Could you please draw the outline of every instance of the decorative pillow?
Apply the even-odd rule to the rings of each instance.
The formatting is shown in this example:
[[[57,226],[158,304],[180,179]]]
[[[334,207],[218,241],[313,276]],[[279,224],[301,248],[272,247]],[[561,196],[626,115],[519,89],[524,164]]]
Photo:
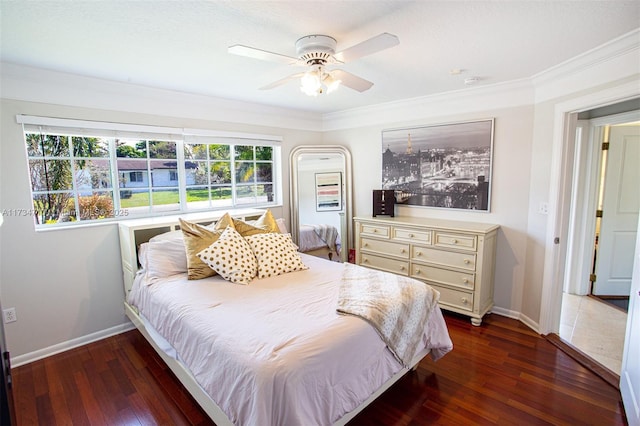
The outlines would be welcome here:
[[[300,270],[309,269],[303,263],[289,234],[270,233],[249,236],[245,238],[250,246],[257,261],[258,272],[257,273],[259,278],[263,278]]]
[[[263,215],[255,221],[254,226],[260,228],[265,229],[269,232],[280,232],[280,228],[278,226],[277,222],[272,213],[268,208]]]
[[[266,229],[259,227],[238,219],[233,220],[235,230],[242,236],[245,237],[258,234],[262,234],[271,232]]]
[[[212,224],[205,226],[209,229],[216,230],[223,230],[230,226],[234,229],[234,221],[230,214],[227,212],[213,224]]]
[[[275,220],[278,227],[280,233],[285,234],[289,233],[288,228],[287,230],[286,224],[283,218],[279,218]]]
[[[257,266],[255,257],[249,245],[241,235],[231,227],[227,227],[216,241],[196,255],[213,270],[227,280],[235,283],[247,285],[256,275]]]
[[[184,239],[184,244],[186,253],[188,270],[188,280],[196,280],[215,275],[215,271],[210,268],[207,264],[203,263],[197,255],[199,252],[208,247],[219,238],[223,231],[219,229],[211,229],[198,224],[179,219],[180,225]]]

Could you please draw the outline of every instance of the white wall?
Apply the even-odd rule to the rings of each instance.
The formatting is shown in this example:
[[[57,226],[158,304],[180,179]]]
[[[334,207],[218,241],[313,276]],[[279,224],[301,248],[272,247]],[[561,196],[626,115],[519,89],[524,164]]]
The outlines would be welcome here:
[[[7,344],[12,355],[14,365],[106,335],[119,332],[130,325],[123,308],[124,296],[117,224],[35,232],[32,217],[6,217],[0,231],[0,294],[3,308],[14,307],[19,321],[5,325]],[[296,145],[318,143],[321,137],[319,132],[211,121],[63,106],[5,99],[1,101],[0,190],[0,209],[32,209],[22,127],[16,123],[16,115],[21,114],[166,126],[211,129],[283,136],[282,151],[283,170],[282,183],[284,187],[283,206],[271,209],[276,217],[289,217],[288,176],[288,158],[290,150]],[[213,109],[209,115],[216,115]]]
[[[521,310],[527,240],[528,204],[528,188],[530,184],[530,167],[533,125],[533,105],[528,105],[496,110],[486,109],[481,101],[478,113],[454,114],[435,118],[427,117],[410,121],[386,123],[354,129],[328,131],[323,135],[324,141],[348,146],[354,159],[354,216],[368,216],[372,214],[372,189],[380,189],[382,144],[381,131],[386,128],[408,127],[495,117],[493,156],[493,169],[490,213],[402,206],[396,206],[396,214],[426,217],[451,219],[499,224],[501,227],[498,238],[495,290],[495,304],[507,314],[514,315]],[[358,164],[366,164],[366,169],[358,168]]]

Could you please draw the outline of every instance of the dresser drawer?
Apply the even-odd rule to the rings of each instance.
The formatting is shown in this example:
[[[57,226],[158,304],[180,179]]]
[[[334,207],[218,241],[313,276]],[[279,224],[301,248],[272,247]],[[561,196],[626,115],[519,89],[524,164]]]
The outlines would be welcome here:
[[[442,247],[454,248],[467,250],[471,250],[475,251],[477,248],[477,237],[472,235],[459,234],[436,231],[434,237],[434,245]]]
[[[380,237],[388,238],[390,234],[390,227],[388,226],[372,224],[365,224],[367,223],[361,225],[361,231],[360,231],[362,235],[368,235]]]
[[[398,239],[405,240],[410,242],[422,244],[431,244],[431,231],[419,231],[408,229],[397,228],[393,228],[392,233],[392,239]]]
[[[396,260],[378,256],[362,253],[361,256],[361,261],[360,265],[394,273],[401,275],[408,275],[409,269],[409,263],[404,261]]]
[[[417,246],[412,246],[411,255],[411,259],[417,261],[424,262],[464,269],[471,271],[475,271],[476,265],[476,253],[462,253],[446,251]]]
[[[453,271],[430,266],[415,264],[411,264],[411,276],[418,279],[440,284],[456,287],[467,290],[473,290],[475,283],[475,275],[466,273]]]
[[[410,251],[409,248],[409,244],[372,239],[362,237],[360,247],[361,251],[377,252],[385,255],[389,255],[408,259]]]
[[[442,305],[448,305],[462,310],[469,311],[473,311],[474,301],[474,294],[462,291],[453,290],[453,289],[436,286],[432,287],[440,292],[440,296],[439,303]]]

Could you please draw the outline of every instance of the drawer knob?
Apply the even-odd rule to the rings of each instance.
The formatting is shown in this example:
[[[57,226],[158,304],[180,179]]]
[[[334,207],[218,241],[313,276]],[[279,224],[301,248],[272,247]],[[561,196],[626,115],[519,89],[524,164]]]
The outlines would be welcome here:
[[[464,297],[460,299],[462,300],[460,301],[464,304],[467,304],[468,303],[468,299]]]
[[[364,243],[363,245],[364,247],[368,247],[368,243]]]
[[[421,256],[422,254],[422,252],[418,252],[420,251],[416,252],[417,257],[418,256]]]
[[[463,278],[463,283],[467,283],[470,281],[466,278]]]
[[[368,259],[366,257],[364,260],[363,258],[363,263],[368,263]]]
[[[401,249],[400,251],[401,253],[405,253],[405,249]]]
[[[410,232],[409,237],[410,238],[414,238],[414,234],[411,234]]]
[[[453,244],[457,244],[458,242],[458,240],[456,239],[454,239],[452,240]]]
[[[406,268],[404,266],[400,266],[400,270],[404,270]]]
[[[418,275],[422,272],[418,269],[417,268],[415,272],[416,274],[417,275]]]
[[[377,229],[373,229],[373,233],[376,233],[377,231]]]
[[[470,262],[470,260],[468,259],[464,259],[464,264],[469,264]]]

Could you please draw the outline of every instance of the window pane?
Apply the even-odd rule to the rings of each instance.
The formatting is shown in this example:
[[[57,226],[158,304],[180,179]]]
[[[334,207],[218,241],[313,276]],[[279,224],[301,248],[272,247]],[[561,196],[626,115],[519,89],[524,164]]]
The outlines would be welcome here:
[[[129,208],[148,207],[150,204],[149,194],[148,190],[144,189],[120,189],[120,204],[123,209]],[[133,211],[133,215],[137,212]],[[144,210],[148,212],[148,209]]]
[[[210,144],[209,149],[210,160],[230,160],[230,145],[220,145]]]
[[[177,161],[150,160],[151,174],[151,183],[153,187],[167,187],[178,186],[178,180],[171,180],[172,173],[177,173]]]
[[[177,159],[176,150],[176,142],[160,141],[149,141],[149,158],[166,159]]]
[[[179,208],[179,195],[178,190],[170,189],[154,189],[152,192],[152,198],[154,210],[158,210],[154,207],[161,206],[170,206],[174,209]],[[162,208],[159,210],[167,210]]]
[[[110,192],[96,192],[89,195],[81,195],[78,200],[80,212],[80,220],[92,220],[109,218],[114,217],[114,213],[112,193]],[[74,219],[78,219],[77,214]]]
[[[68,205],[69,201],[73,202],[72,193],[70,192],[66,192],[62,193],[45,193],[33,194],[34,217],[36,224],[56,223],[59,221],[68,221],[69,210]],[[75,210],[72,203],[71,205],[73,210]]]
[[[203,144],[185,144],[184,153],[185,159],[190,160],[202,159],[205,160],[207,159],[207,145]]]
[[[272,163],[256,163],[256,182],[272,182]]]
[[[147,160],[143,159],[118,159],[117,163],[119,186],[121,188],[141,188],[149,186],[147,167]]]
[[[221,186],[219,187],[213,187],[211,190],[211,202],[213,208],[219,208],[228,207],[233,205],[232,192],[232,186]]]
[[[209,189],[205,185],[200,187],[190,187],[186,188],[186,192],[187,206],[190,209],[204,209],[210,207],[209,198]]]
[[[69,137],[58,135],[27,134],[26,139],[27,147],[29,156],[66,157],[70,156],[68,138]]]
[[[71,164],[70,160],[29,160],[30,173],[32,188],[35,191],[47,191],[68,190],[72,189]]]
[[[242,186],[237,186],[236,191],[236,201],[238,205],[243,205],[256,203],[256,189],[254,185],[244,185]]]
[[[209,183],[207,175],[208,171],[208,163],[205,161],[199,161],[197,162],[193,162],[194,166],[194,168],[190,168],[189,163],[193,163],[191,162],[186,162],[185,168],[187,168],[186,172],[187,180],[186,185],[208,185]]]
[[[146,158],[146,142],[137,140],[132,140],[116,139],[116,156],[120,158]]]
[[[239,145],[235,147],[235,159],[238,160],[254,160],[254,147],[252,146],[247,146]]]
[[[112,188],[111,181],[110,161],[106,159],[104,160],[77,160],[75,163],[75,169],[77,190],[81,191],[89,189]]]
[[[231,167],[229,162],[211,162],[211,171],[210,175],[211,180],[211,184],[231,184]]]
[[[257,146],[256,148],[255,146],[256,154],[256,160],[269,161],[273,160],[273,148],[270,146]]]
[[[246,183],[254,181],[254,174],[255,168],[253,162],[236,162],[236,183]]]
[[[109,153],[108,140],[104,139],[87,137],[73,137],[72,139],[74,154],[77,157],[109,157]]]
[[[257,202],[261,203],[272,202],[274,201],[273,184],[264,184],[256,186],[257,190]]]

